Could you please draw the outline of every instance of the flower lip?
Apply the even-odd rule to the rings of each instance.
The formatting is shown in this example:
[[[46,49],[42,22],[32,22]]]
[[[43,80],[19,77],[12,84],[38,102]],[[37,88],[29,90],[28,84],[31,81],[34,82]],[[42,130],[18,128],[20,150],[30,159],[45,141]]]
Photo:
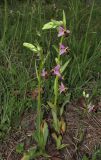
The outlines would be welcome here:
[[[66,37],[70,34],[70,30],[66,30],[65,29],[64,34]]]

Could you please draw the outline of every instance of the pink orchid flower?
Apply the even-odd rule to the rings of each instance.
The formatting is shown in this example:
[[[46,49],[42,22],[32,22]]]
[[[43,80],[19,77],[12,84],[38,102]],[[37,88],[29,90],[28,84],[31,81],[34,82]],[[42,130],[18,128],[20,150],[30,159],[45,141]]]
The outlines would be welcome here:
[[[46,77],[48,74],[46,70],[45,72],[45,67],[42,71],[41,75],[42,77]]]
[[[56,66],[55,67],[53,70],[53,74],[58,76],[61,77],[60,69],[60,65],[59,64]]]
[[[64,54],[69,51],[69,47],[66,47],[62,44],[60,44],[60,55]]]
[[[67,89],[61,81],[61,85],[59,87],[60,93],[65,92]]]
[[[88,106],[88,111],[89,113],[92,112],[95,106],[90,103]]]
[[[69,30],[65,30],[64,27],[60,26],[58,32],[58,37],[65,36],[67,37],[70,33],[70,31]]]

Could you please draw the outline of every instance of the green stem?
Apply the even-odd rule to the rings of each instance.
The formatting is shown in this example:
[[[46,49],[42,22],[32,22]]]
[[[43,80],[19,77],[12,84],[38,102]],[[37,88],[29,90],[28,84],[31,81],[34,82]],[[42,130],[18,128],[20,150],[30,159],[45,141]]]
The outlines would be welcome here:
[[[56,76],[55,81],[56,82],[54,82],[56,86],[55,97],[54,103],[55,107],[56,115],[57,113],[57,106],[58,96],[59,82],[59,78],[60,77]],[[58,62],[60,65],[60,52],[58,55]],[[63,41],[63,37],[61,37],[60,43],[61,45]]]
[[[55,108],[56,114],[57,112],[57,105],[58,93],[58,79],[59,79],[57,75],[55,79],[56,90],[55,94],[55,98],[54,102]]]
[[[41,118],[41,78],[42,64],[42,58],[41,56],[41,60],[39,68],[38,77],[38,99],[37,97],[38,103],[37,110],[37,114],[38,118],[37,116],[38,122],[38,126],[39,138],[40,140],[40,132],[41,120],[42,116]]]

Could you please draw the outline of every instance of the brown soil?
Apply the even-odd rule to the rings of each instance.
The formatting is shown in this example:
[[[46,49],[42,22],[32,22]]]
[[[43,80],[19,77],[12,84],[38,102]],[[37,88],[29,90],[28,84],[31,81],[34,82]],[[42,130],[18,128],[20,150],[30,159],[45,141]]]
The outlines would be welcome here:
[[[79,160],[81,156],[85,154],[91,156],[92,154],[95,146],[101,145],[101,106],[98,106],[99,108],[97,113],[88,114],[84,114],[82,107],[80,109],[80,105],[76,103],[76,104],[70,105],[69,104],[66,108],[65,117],[67,125],[66,133],[65,134],[63,138],[63,143],[67,144],[67,148],[66,148],[61,151],[57,151],[53,142],[48,142],[47,149],[48,154],[52,156],[51,157],[50,160]],[[25,149],[26,150],[31,147],[35,145],[34,141],[32,139],[32,135],[34,131],[35,112],[31,111],[25,113],[22,119],[20,128],[17,131],[13,130],[10,133],[3,142],[0,142],[0,155],[2,158],[1,160],[21,160],[22,155],[17,153],[16,152],[16,148],[17,144],[22,143],[24,143]],[[45,160],[45,158],[40,158],[36,160]]]

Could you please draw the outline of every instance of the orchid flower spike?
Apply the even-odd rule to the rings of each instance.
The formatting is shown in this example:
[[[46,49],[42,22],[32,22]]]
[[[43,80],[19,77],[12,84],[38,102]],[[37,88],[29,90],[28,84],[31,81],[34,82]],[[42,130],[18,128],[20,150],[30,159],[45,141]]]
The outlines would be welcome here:
[[[66,36],[69,36],[70,32],[69,30],[65,30],[64,27],[60,26],[58,30],[58,37],[64,36],[68,37]]]

